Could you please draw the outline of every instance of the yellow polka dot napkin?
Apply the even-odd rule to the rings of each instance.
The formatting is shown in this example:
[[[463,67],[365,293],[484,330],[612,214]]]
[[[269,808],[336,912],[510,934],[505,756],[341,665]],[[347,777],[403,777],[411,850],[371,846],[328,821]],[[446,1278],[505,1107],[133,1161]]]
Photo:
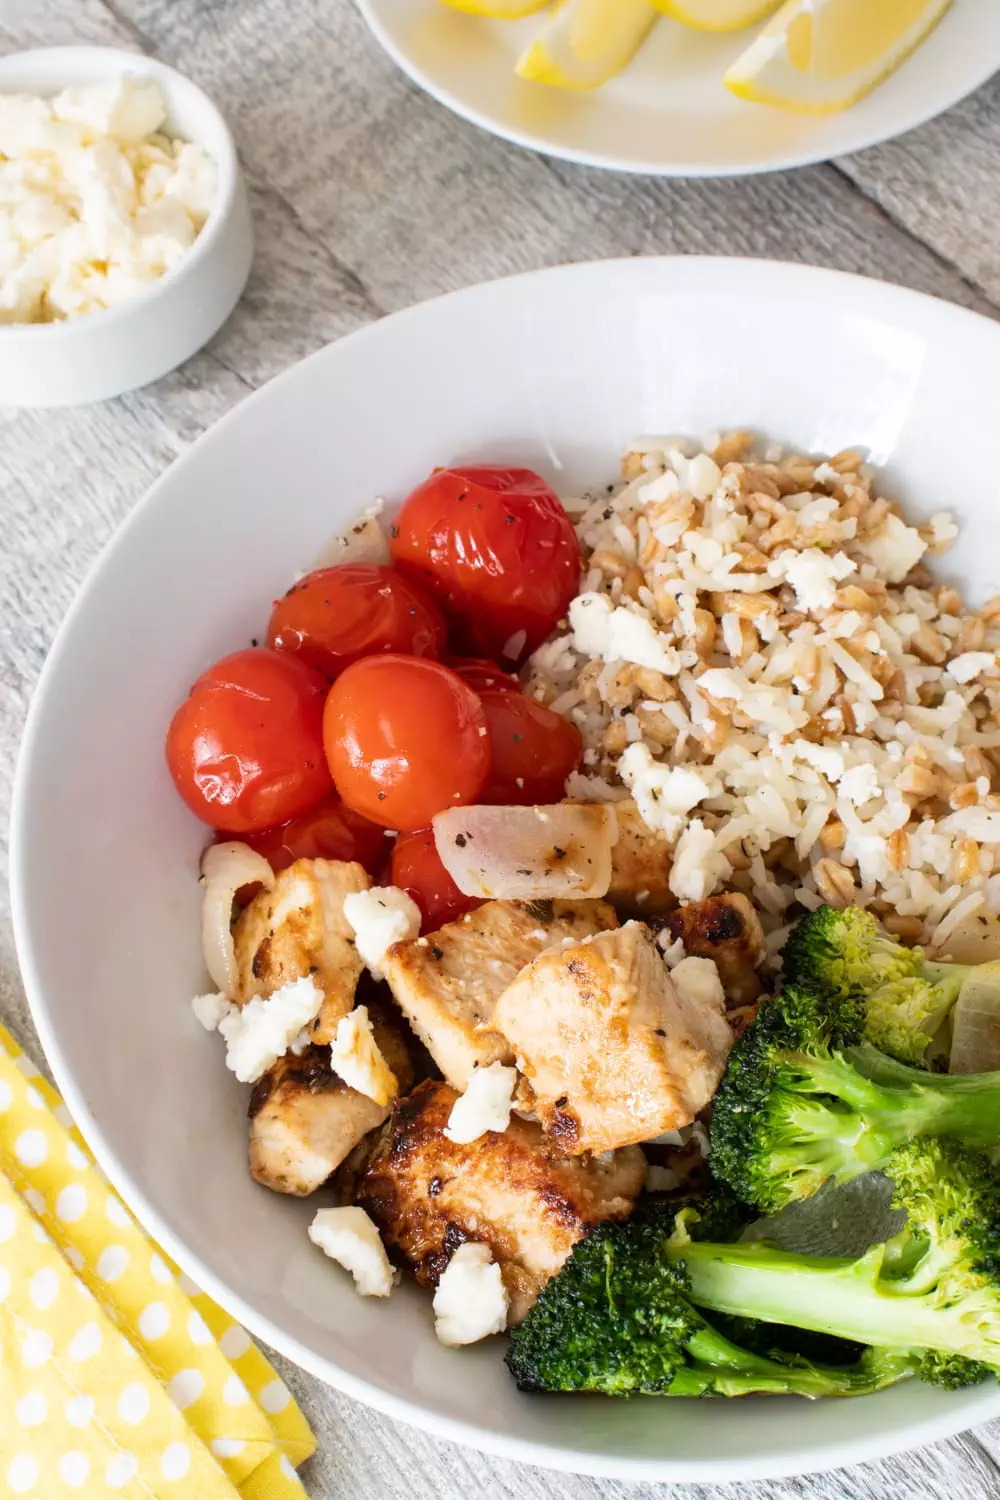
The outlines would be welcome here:
[[[245,1331],[184,1276],[149,1240],[100,1173],[58,1095],[0,1027],[0,1495],[145,1500],[305,1500],[295,1468],[313,1453],[316,1441],[288,1391]]]

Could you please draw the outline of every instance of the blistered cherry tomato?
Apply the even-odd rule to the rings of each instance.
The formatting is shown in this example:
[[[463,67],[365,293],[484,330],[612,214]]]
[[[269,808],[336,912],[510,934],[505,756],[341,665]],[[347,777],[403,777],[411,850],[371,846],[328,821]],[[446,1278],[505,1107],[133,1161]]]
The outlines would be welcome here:
[[[574,724],[531,698],[506,692],[483,692],[481,701],[489,727],[492,759],[490,773],[480,801],[497,804],[541,804],[558,802],[563,798],[566,779],[578,766],[582,750],[582,736]]]
[[[436,658],[443,652],[447,630],[440,608],[419,585],[388,567],[357,563],[321,569],[304,576],[274,605],[268,628],[268,644],[275,649],[295,654],[333,680],[351,662],[376,652],[392,652]]]
[[[574,528],[556,494],[541,477],[527,469],[463,466],[438,470],[406,499],[392,526],[391,552],[396,565],[432,588],[448,613],[457,649],[516,665],[543,642],[566,611],[580,584],[580,551]]]
[[[490,748],[485,716],[477,695],[450,669],[424,658],[396,655],[369,656],[347,668],[331,687],[324,714],[324,739],[329,767],[341,798],[356,811],[384,827],[407,831],[428,826],[433,816],[448,807],[475,801],[486,780],[490,763]]]
[[[322,716],[328,685],[320,673],[295,658],[264,648],[242,650],[222,659],[200,676],[172,719],[165,742],[168,765],[178,791],[193,812],[216,829],[229,833],[243,834],[272,827],[310,809],[333,790],[323,747]]]
[[[387,855],[389,842],[383,829],[357,814],[332,793],[315,807],[282,825],[246,836],[246,842],[267,859],[276,874],[300,858],[316,858],[361,863],[372,876],[380,871]]]
[[[393,849],[389,877],[391,883],[407,891],[423,913],[422,931],[433,932],[483,903],[477,898],[467,896],[460,891],[445,868],[437,852],[432,831],[428,828],[399,835]]]
[[[516,675],[505,671],[493,662],[483,658],[454,657],[447,660],[446,664],[461,677],[477,693],[489,691],[511,692],[518,693],[522,691],[522,684]]]

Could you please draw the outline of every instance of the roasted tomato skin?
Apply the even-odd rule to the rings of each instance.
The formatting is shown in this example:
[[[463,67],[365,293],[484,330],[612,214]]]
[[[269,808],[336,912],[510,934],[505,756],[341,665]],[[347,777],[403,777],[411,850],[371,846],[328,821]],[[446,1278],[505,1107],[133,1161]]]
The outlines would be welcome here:
[[[392,652],[436,658],[445,650],[446,628],[440,608],[420,585],[389,567],[350,563],[314,571],[297,582],[273,607],[268,629],[268,644],[273,648],[294,654],[333,680],[345,667],[364,656],[380,652]]]
[[[301,858],[315,858],[360,863],[374,877],[384,865],[389,843],[384,830],[357,814],[332,793],[315,807],[279,826],[247,835],[244,841],[266,858],[276,874]]]
[[[430,827],[400,835],[393,848],[389,874],[390,883],[407,891],[422,912],[422,932],[434,932],[482,904],[478,898],[466,896],[458,888],[440,860]]]
[[[214,664],[197,679],[169,725],[165,746],[168,765],[179,794],[198,817],[223,833],[241,835],[269,828],[307,811],[331,792],[333,786],[323,750],[322,719],[328,684],[324,678],[305,663],[266,648],[253,648],[235,652]]]
[[[445,662],[478,694],[488,691],[518,693],[522,692],[522,685],[516,674],[506,671],[494,662],[484,658],[452,657]]]
[[[566,611],[580,584],[580,548],[573,526],[555,492],[538,474],[526,469],[470,465],[438,469],[405,500],[391,529],[391,553],[396,566],[434,591],[449,617],[453,647],[465,654],[485,656],[515,666],[543,642]]]
[[[404,832],[428,826],[435,814],[449,807],[475,802],[485,783],[490,767],[490,746],[485,716],[478,696],[456,673],[436,662],[423,658],[387,654],[365,658],[346,669],[331,687],[324,713],[324,739],[328,763],[339,795],[348,806],[380,826]]]
[[[564,798],[566,778],[578,767],[583,749],[581,733],[573,723],[530,697],[503,692],[484,692],[480,696],[490,733],[491,765],[489,777],[480,798],[483,803],[529,805],[556,803]]]

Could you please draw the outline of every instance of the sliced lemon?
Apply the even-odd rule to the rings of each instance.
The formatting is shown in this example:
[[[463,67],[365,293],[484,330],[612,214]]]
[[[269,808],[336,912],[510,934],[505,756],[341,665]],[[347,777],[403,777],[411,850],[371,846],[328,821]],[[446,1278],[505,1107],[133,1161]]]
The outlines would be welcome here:
[[[776,10],[782,0],[652,0],[656,7],[669,17],[691,28],[707,31],[727,31],[741,29],[762,20]]]
[[[441,0],[451,8],[479,16],[494,19],[513,20],[523,18],[540,10],[548,4],[550,0]]]
[[[724,76],[729,89],[742,98],[810,113],[831,113],[856,103],[890,74],[923,40],[948,9],[952,0],[789,0]]]
[[[521,77],[563,88],[583,91],[599,87],[630,61],[658,18],[659,13],[649,0],[564,0],[547,21],[536,39],[518,61],[516,71]]]

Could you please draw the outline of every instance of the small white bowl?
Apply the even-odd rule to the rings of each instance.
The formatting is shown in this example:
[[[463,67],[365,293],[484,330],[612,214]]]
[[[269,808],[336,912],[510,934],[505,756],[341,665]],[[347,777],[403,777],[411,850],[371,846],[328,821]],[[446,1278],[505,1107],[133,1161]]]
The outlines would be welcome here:
[[[218,330],[235,307],[248,277],[253,253],[252,229],[244,184],[231,133],[216,105],[192,82],[162,63],[123,50],[81,46],[33,50],[0,58],[0,93],[54,94],[66,86],[104,82],[125,74],[157,82],[167,104],[169,132],[201,145],[213,157],[218,169],[217,197],[207,221],[185,258],[158,282],[121,306],[55,323],[0,326],[0,404],[24,407],[56,407],[108,399],[162,377],[196,353]]]

